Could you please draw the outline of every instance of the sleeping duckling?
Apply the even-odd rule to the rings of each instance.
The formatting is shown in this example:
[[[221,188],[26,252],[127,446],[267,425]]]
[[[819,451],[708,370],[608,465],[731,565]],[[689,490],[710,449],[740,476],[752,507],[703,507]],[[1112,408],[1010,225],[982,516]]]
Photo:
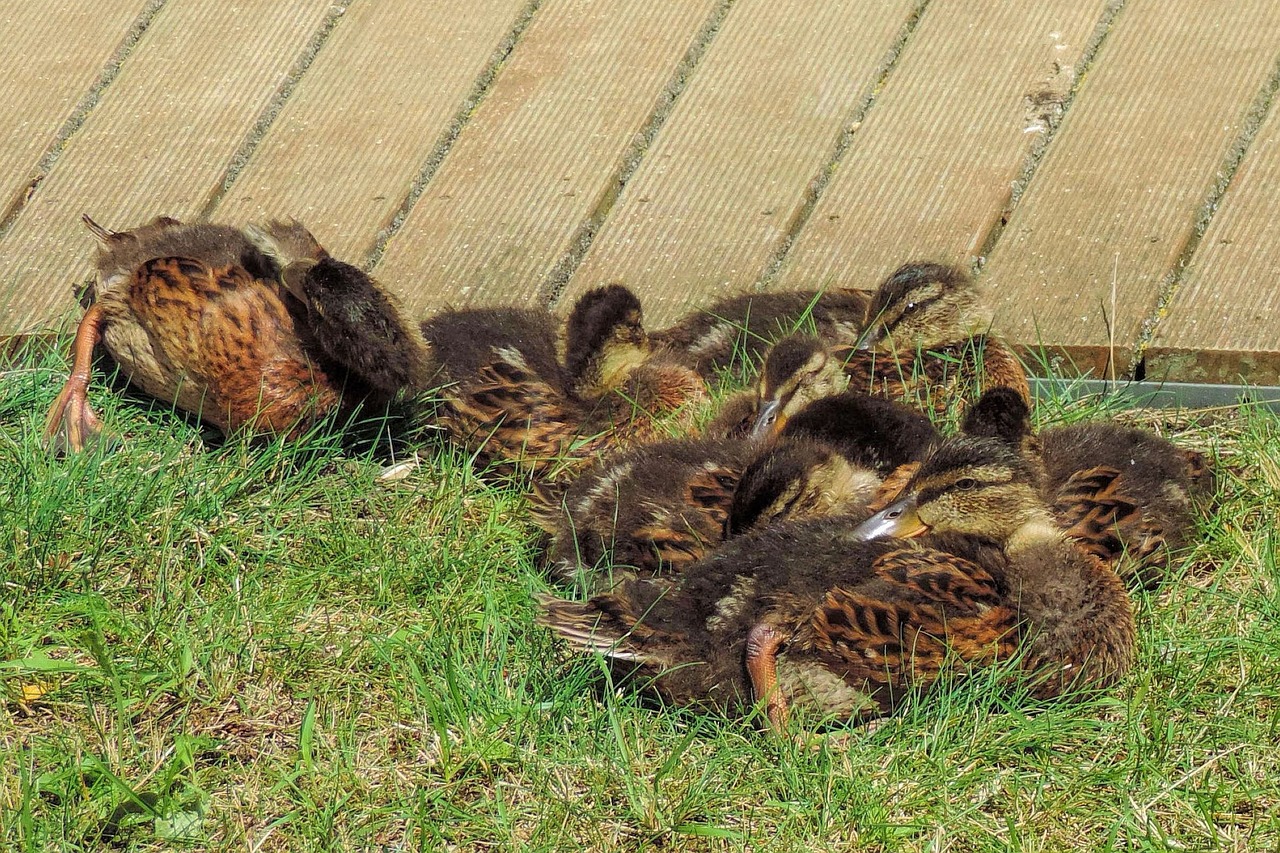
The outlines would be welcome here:
[[[1131,586],[1151,589],[1167,576],[1173,558],[1190,544],[1195,528],[1194,502],[1210,495],[1214,488],[1212,471],[1202,454],[1179,447],[1148,431],[1107,422],[1087,422],[1048,428],[1034,435],[1026,402],[1010,389],[996,388],[985,393],[967,415],[963,429],[970,434],[997,437],[1024,451],[1042,470],[1041,492],[1061,526],[1086,550],[1108,564]]]
[[[689,428],[694,404],[705,397],[706,386],[698,375],[661,350],[655,351],[635,329],[639,322],[634,295],[617,285],[590,291],[579,300],[567,322],[563,362],[558,352],[558,321],[548,310],[511,308],[446,310],[423,323],[423,331],[431,351],[440,401],[437,419],[452,438],[483,462],[501,471],[522,473],[546,482],[560,481],[594,457],[607,451],[658,439],[667,427],[677,433]]]
[[[417,324],[407,321],[404,306],[394,295],[378,287],[364,270],[332,257],[297,219],[271,221],[264,227],[250,226],[245,230],[252,240],[281,267],[280,278],[286,289],[306,310],[307,328],[326,355],[387,396],[403,389],[423,390],[430,380],[427,345]]]
[[[763,354],[774,341],[801,328],[811,328],[818,337],[830,345],[848,344],[856,341],[866,318],[867,300],[865,294],[845,289],[743,294],[719,301],[704,309],[690,313],[672,326],[653,335],[655,341],[684,353],[703,377],[710,381],[727,372],[745,376],[755,372]]]
[[[152,396],[198,415],[226,434],[244,428],[293,438],[334,409],[370,398],[387,399],[400,388],[400,380],[418,376],[421,365],[406,366],[421,352],[411,349],[417,333],[394,300],[366,276],[350,277],[344,288],[307,287],[298,303],[281,288],[279,263],[238,228],[207,223],[187,224],[164,216],[131,231],[112,232],[85,216],[84,222],[99,243],[92,303],[76,331],[72,374],[48,414],[44,438],[58,450],[79,451],[100,432],[100,424],[87,399],[93,349],[99,338],[133,384]],[[396,380],[365,368],[392,350],[402,368]],[[337,265],[301,225],[295,225],[325,269]],[[310,320],[316,311],[349,318],[340,330]],[[303,271],[298,283],[310,282],[312,275]]]
[[[802,409],[781,429],[776,446],[761,453],[743,472],[734,495],[725,529],[726,538],[784,519],[840,514],[867,508],[879,508],[894,500],[921,461],[942,438],[926,416],[907,405],[877,397],[848,392],[813,401]]]
[[[1067,541],[1036,492],[1036,471],[1017,453],[998,440],[960,437],[944,443],[930,455],[911,482],[909,496],[856,527],[835,518],[790,523],[733,540],[685,572],[672,590],[636,579],[581,604],[540,595],[540,621],[580,651],[598,653],[635,671],[667,701],[743,714],[753,699],[763,703],[772,729],[783,732],[793,707],[843,719],[864,719],[892,712],[914,690],[929,690],[945,672],[961,674],[1017,658],[1037,697],[1052,698],[1077,689],[1107,687],[1124,675],[1132,663],[1135,635],[1129,597],[1115,573]],[[927,531],[932,535],[912,540],[867,538],[895,532],[914,537]]]
[[[541,497],[544,506],[535,511],[535,520],[553,537],[549,555],[552,574],[563,581],[586,580],[587,586],[597,591],[611,587],[619,576],[653,577],[677,575],[719,543],[738,478],[757,450],[752,444],[739,440],[700,438],[659,442],[607,457],[582,473],[561,497]]]
[[[987,387],[1010,386],[1029,402],[1030,393],[1023,366],[1008,348],[989,333],[991,313],[972,279],[959,269],[937,264],[919,263],[902,266],[879,286],[869,309],[870,321],[857,345],[829,348],[814,339],[799,337],[781,342],[766,358],[758,386],[759,412],[754,431],[758,435],[775,434],[790,414],[807,402],[845,389],[884,396],[917,405],[939,417],[946,416]]]
[[[768,521],[835,513],[865,506],[880,495],[881,477],[903,463],[920,459],[938,435],[925,416],[903,405],[860,395],[848,395],[828,401],[820,401],[797,415],[775,447],[766,451],[749,441],[708,437],[650,444],[620,455],[612,455],[583,472],[560,499],[553,490],[535,490],[535,519],[553,537],[549,556],[553,574],[566,581],[582,577],[596,591],[610,587],[620,576],[676,576],[726,538]]]

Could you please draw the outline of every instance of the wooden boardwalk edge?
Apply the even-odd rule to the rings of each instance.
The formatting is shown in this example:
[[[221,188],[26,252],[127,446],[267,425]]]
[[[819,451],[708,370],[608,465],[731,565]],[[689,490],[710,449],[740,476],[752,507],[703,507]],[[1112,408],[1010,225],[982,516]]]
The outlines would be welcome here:
[[[703,0],[683,8],[638,8],[620,0],[484,0],[460,18],[441,0],[401,9],[410,0],[247,0],[233,13],[211,0],[101,0],[100,29],[72,2],[38,53],[2,59],[0,118],[30,117],[31,126],[0,141],[0,218],[0,340],[6,349],[64,333],[78,317],[71,286],[89,273],[92,247],[76,220],[84,210],[114,227],[129,227],[157,214],[243,223],[291,213],[309,224],[338,256],[363,263],[421,314],[445,305],[540,304],[562,310],[587,287],[617,279],[638,291],[654,328],[730,292],[836,286],[869,289],[898,263],[927,257],[968,265],[995,295],[998,331],[1056,371],[1209,382],[1280,383],[1280,325],[1267,319],[1280,305],[1280,231],[1271,201],[1280,190],[1280,7],[1232,0],[1014,0],[998,9],[978,9],[961,0],[880,0],[859,12],[875,71],[822,53],[851,18],[836,6],[802,13],[803,0]],[[60,78],[42,70],[60,56],[78,59]],[[40,33],[38,12],[25,9],[18,25]],[[1107,302],[1114,268],[1119,298]]]

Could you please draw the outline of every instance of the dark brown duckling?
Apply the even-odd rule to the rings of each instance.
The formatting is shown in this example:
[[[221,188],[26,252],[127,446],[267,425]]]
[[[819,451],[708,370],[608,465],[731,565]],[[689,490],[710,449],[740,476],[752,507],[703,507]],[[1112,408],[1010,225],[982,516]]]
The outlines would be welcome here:
[[[685,354],[703,377],[710,380],[726,372],[745,377],[754,374],[766,350],[777,340],[800,329],[808,329],[830,345],[849,344],[856,341],[865,321],[868,300],[865,294],[845,289],[743,294],[719,301],[704,309],[690,313],[672,326],[653,335],[655,342],[669,346]]]
[[[1173,559],[1191,543],[1195,528],[1195,503],[1213,493],[1213,473],[1202,453],[1182,448],[1146,430],[1107,422],[1087,422],[1048,428],[1036,435],[1032,430],[1030,412],[1023,400],[1009,389],[991,389],[973,406],[964,423],[966,433],[997,437],[1023,450],[1042,470],[1041,492],[1063,529],[1087,551],[1107,563],[1131,586],[1151,589],[1167,576]]]
[[[814,399],[847,389],[904,401],[944,418],[961,411],[968,400],[975,399],[985,387],[1010,386],[1030,403],[1030,393],[1023,366],[1005,344],[989,333],[992,313],[972,279],[958,268],[929,263],[914,263],[903,266],[881,284],[872,300],[867,328],[856,345],[830,348],[813,339],[796,338],[779,344],[766,358],[758,386],[759,413],[756,434],[776,432],[794,410]]]
[[[605,452],[659,439],[667,428],[678,434],[691,428],[693,404],[704,399],[707,389],[699,376],[663,351],[655,351],[630,328],[639,322],[628,309],[635,299],[625,288],[611,286],[584,293],[567,322],[566,351],[562,361],[558,351],[559,323],[553,314],[541,309],[469,309],[444,311],[422,324],[431,351],[440,401],[437,418],[448,434],[484,464],[506,473],[518,472],[545,482],[560,482],[592,459]]]
[[[226,434],[244,428],[263,433],[295,437],[334,409],[366,399],[389,397],[397,388],[379,387],[379,376],[361,376],[365,352],[382,352],[417,334],[394,301],[366,277],[347,292],[326,295],[325,310],[335,313],[353,312],[342,337],[330,337],[328,327],[312,327],[308,313],[315,305],[290,299],[281,285],[279,263],[238,228],[207,223],[187,224],[164,216],[131,231],[113,232],[85,217],[84,221],[99,243],[93,300],[76,333],[72,375],[48,414],[45,437],[56,449],[78,451],[99,432],[100,424],[86,399],[93,349],[99,338],[131,382],[150,395],[199,416]],[[324,253],[308,232],[307,240]]]
[[[608,589],[622,576],[650,577],[675,576],[719,543],[738,478],[757,450],[749,443],[739,440],[701,438],[660,442],[610,456],[583,472],[567,489],[564,495],[539,511],[539,522],[554,538],[548,555],[553,576],[568,582],[582,578],[593,591]]]
[[[913,472],[894,473],[923,459],[942,438],[930,420],[922,413],[906,405],[878,397],[848,392],[813,401],[802,409],[782,428],[775,447],[760,454],[742,474],[726,521],[726,538],[778,520],[845,513],[891,502]]]
[[[776,445],[758,455],[742,473],[732,497],[723,526],[723,538],[727,539],[783,521],[854,513],[870,505],[879,495],[883,480],[875,471],[853,463],[828,442],[806,438],[780,439]]]
[[[280,280],[306,310],[308,330],[326,355],[387,396],[404,389],[422,391],[429,383],[429,354],[418,324],[406,320],[407,312],[399,298],[378,286],[369,274],[355,266],[332,257],[296,219],[271,221],[266,227],[245,229],[252,239],[281,266]]]
[[[754,525],[776,520],[842,512],[864,506],[880,495],[881,471],[890,472],[900,464],[921,458],[938,435],[925,416],[906,407],[878,398],[850,395],[818,403],[798,414],[775,449],[764,451],[753,443],[739,439],[704,438],[662,442],[610,457],[583,472],[560,501],[552,491],[539,494],[538,523],[553,536],[550,556],[553,573],[566,581],[584,575],[594,590],[606,589],[627,572],[637,577],[674,576],[715,547],[728,535],[739,535]],[[739,481],[745,470],[751,473],[745,485]]]
[[[1035,695],[1049,699],[1079,688],[1101,688],[1113,684],[1131,666],[1135,637],[1129,597],[1115,573],[1067,540],[1037,493],[1035,469],[1002,441],[962,437],[945,442],[925,461],[910,485],[910,497],[855,527],[838,519],[790,522],[733,540],[687,570],[672,590],[636,579],[581,604],[541,595],[541,621],[579,650],[596,652],[637,671],[641,682],[672,703],[713,707],[734,715],[744,713],[753,699],[764,702],[771,726],[782,731],[793,707],[843,719],[864,719],[893,711],[913,690],[929,690],[945,672],[962,674],[1018,657]],[[894,529],[915,536],[927,530],[932,534],[912,540],[870,538]]]

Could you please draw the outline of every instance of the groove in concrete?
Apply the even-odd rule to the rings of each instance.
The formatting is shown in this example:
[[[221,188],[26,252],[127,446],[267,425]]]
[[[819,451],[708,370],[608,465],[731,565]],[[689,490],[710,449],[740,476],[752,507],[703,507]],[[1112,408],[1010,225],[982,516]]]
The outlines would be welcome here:
[[[736,0],[721,0],[713,10],[663,89],[650,116],[629,147],[617,172],[571,239],[569,247],[556,262],[539,289],[540,302],[548,307],[555,308],[567,283],[581,264],[601,227],[618,201],[627,184],[634,175],[697,68],[714,41]]]
[[[0,240],[6,235],[26,205],[38,192],[40,185],[50,172],[71,140],[84,124],[89,115],[101,100],[103,94],[117,78],[124,63],[169,0],[150,0],[139,14],[91,86],[74,108],[39,161],[34,172],[23,191],[13,200],[0,216]]]
[[[1044,133],[1038,135],[1012,185],[1010,195],[1001,213],[980,243],[971,272],[978,274],[990,253],[994,250],[1020,201],[1030,185],[1072,105],[1089,71],[1093,66],[1120,14],[1126,6],[1127,0],[1114,0],[1104,10],[1082,52],[1071,87],[1056,111],[1046,113],[1047,125]]]
[[[337,0],[328,10],[325,17],[309,41],[303,52],[272,97],[255,123],[230,159],[221,179],[209,193],[200,209],[199,218],[206,220],[234,184],[303,76],[311,66],[354,0]]]
[[[542,5],[542,0],[531,0],[520,12],[509,31],[501,40],[452,119],[439,138],[412,183],[402,202],[378,231],[372,247],[364,260],[364,270],[371,272],[381,260],[389,243],[398,232],[476,111],[491,90],[501,70]]]
[[[931,0],[919,0],[901,27],[892,44],[878,66],[874,81],[867,92],[854,108],[847,123],[839,132],[831,153],[819,171],[809,183],[802,203],[787,224],[782,241],[769,258],[753,286],[754,291],[767,290],[777,278],[791,250],[815,209],[841,162],[851,147],[858,130],[876,101],[892,73],[898,65],[912,35],[926,12]]]
[[[1134,355],[1125,375],[1141,377],[1145,372],[1145,353],[1151,344],[1158,326],[1163,319],[1204,236],[1223,199],[1260,129],[1272,108],[1280,91],[1280,57],[1250,106],[1241,124],[1241,129],[1229,148],[1215,174],[1215,178],[1194,218],[1193,224],[1171,268],[1161,281],[1154,307],[1142,322],[1134,349]]]

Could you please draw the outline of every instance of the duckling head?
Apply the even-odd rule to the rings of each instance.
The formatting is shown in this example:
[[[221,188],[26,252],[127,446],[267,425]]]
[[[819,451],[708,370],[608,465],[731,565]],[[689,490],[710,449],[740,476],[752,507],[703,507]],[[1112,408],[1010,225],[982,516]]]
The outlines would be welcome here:
[[[868,312],[869,322],[856,346],[857,350],[881,353],[903,353],[948,345],[988,331],[992,318],[991,310],[972,278],[959,268],[935,263],[913,263],[902,266],[881,284],[874,296]]]
[[[764,362],[757,388],[757,416],[751,432],[753,438],[775,437],[791,415],[815,400],[844,391],[849,381],[842,364],[817,338],[801,335],[793,335],[782,339],[770,350]]]
[[[643,314],[640,300],[622,284],[611,284],[590,290],[577,300],[566,323],[564,350],[565,368],[576,393],[584,397],[596,397],[623,384],[629,375],[647,359],[652,350],[643,325]]]
[[[833,448],[821,442],[807,439],[787,439],[762,454],[746,468],[736,487],[724,530],[725,539],[777,521],[835,514],[852,507],[865,505],[875,494],[881,482],[875,472],[853,465]]]
[[[906,487],[906,496],[860,524],[853,532],[855,538],[865,540],[894,536],[904,538],[917,536],[928,532],[976,535],[1003,543],[1029,523],[1054,524],[1037,490],[1038,477],[1034,466],[1015,449],[999,439],[961,435],[945,441],[924,462]]]

